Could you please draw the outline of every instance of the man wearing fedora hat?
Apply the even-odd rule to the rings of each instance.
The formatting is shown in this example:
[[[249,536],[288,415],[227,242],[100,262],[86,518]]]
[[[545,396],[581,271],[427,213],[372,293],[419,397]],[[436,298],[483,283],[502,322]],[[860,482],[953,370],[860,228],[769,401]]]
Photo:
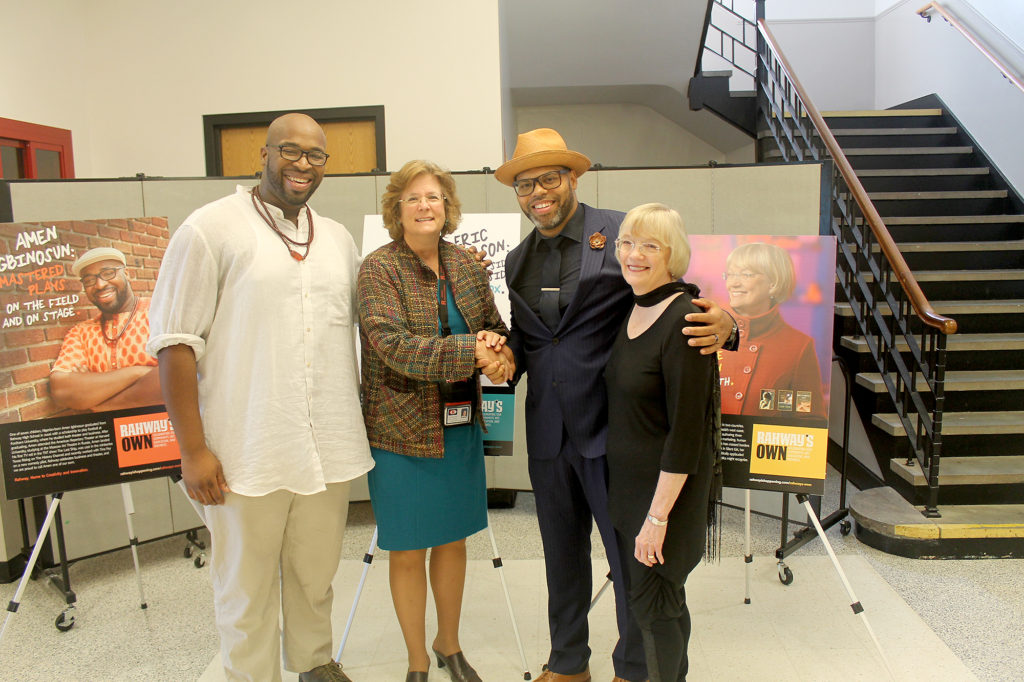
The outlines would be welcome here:
[[[85,252],[72,265],[72,273],[80,278],[86,298],[99,309],[100,315],[76,324],[66,334],[50,375],[50,392],[52,400],[59,406],[79,410],[102,411],[163,404],[156,360],[146,353],[145,344],[149,336],[148,301],[135,295],[126,269],[127,259],[123,252],[113,247],[98,247]]]
[[[497,179],[515,190],[520,207],[536,228],[505,258],[512,312],[510,340],[520,374],[530,373],[526,406],[528,463],[544,550],[549,598],[548,609],[551,649],[546,668],[538,682],[589,682],[588,610],[592,591],[590,547],[591,524],[595,521],[604,542],[614,584],[619,640],[612,654],[616,681],[639,682],[648,678],[640,629],[629,610],[615,534],[607,513],[607,467],[605,453],[608,408],[603,373],[614,339],[634,300],[613,253],[623,213],[580,204],[575,194],[578,178],[592,166],[587,156],[568,149],[562,137],[552,129],[543,128],[520,134],[513,157],[494,172]],[[724,342],[736,343],[734,321],[717,306],[706,300],[707,313],[687,315],[688,321],[707,325],[686,328],[690,345],[703,346],[701,353],[715,352]]]

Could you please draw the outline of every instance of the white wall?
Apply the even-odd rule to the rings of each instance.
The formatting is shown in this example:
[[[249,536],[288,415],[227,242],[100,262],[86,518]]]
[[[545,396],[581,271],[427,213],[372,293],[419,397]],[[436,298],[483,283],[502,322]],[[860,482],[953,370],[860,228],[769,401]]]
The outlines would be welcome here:
[[[775,21],[770,13],[768,26],[814,104],[821,111],[873,109],[875,100],[875,20],[871,18],[846,18],[811,20],[798,19]]]
[[[197,176],[205,173],[201,115],[272,110],[373,105],[385,106],[387,161],[389,171],[413,157],[428,157],[456,170],[498,166],[501,161],[501,103],[497,0],[451,0],[430,6],[411,0],[391,0],[386,3],[313,0],[296,6],[264,0],[137,2],[129,0],[94,0],[87,2],[36,0],[30,3],[5,2],[2,12],[5,36],[0,43],[0,116],[72,130],[78,177],[113,177],[129,175]]]
[[[703,166],[710,160],[725,163],[723,152],[705,142],[648,107],[634,104],[582,104],[521,107],[516,107],[516,127],[520,132],[542,127],[554,128],[565,138],[570,148],[586,154],[593,163],[611,167],[663,166]]]
[[[886,0],[767,0],[766,5],[766,18],[769,23],[775,20],[839,19],[874,17],[879,12],[876,8],[876,1]]]
[[[1009,84],[978,50],[939,17],[928,23],[915,13],[925,4],[920,0],[877,0],[872,7],[877,16],[865,11],[866,1],[839,5],[835,0],[814,4],[799,0],[772,1],[768,8],[769,26],[819,110],[858,109],[885,109],[934,93],[940,96],[1012,184],[1024,191],[1024,94]],[[1011,65],[1024,65],[1024,3],[999,0],[949,0],[943,4],[995,47]],[[828,18],[808,18],[814,13]]]
[[[1024,93],[1014,87],[964,38],[940,18],[927,23],[914,13],[921,7],[919,0],[903,0],[878,18],[876,32],[876,108],[887,108],[933,92],[939,95],[1018,191],[1024,189]]]

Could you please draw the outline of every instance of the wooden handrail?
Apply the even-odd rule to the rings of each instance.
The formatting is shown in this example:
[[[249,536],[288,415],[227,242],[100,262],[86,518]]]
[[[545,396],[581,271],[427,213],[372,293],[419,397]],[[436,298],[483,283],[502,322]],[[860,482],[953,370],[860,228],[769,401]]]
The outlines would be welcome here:
[[[928,301],[906,263],[902,255],[852,167],[821,115],[813,104],[778,45],[762,18],[757,21],[759,30],[781,64],[802,102],[806,113],[817,129],[821,138],[852,193],[883,252],[887,258],[915,311],[924,324],[936,328],[946,334],[956,333],[957,325],[956,321],[936,313]]]
[[[1019,76],[1012,72],[1009,66],[1001,60],[987,48],[958,20],[937,2],[930,2],[917,11],[918,15],[930,22],[931,18],[930,13],[933,9],[941,15],[946,22],[959,32],[993,64],[998,68],[1003,75],[1007,79],[1024,93],[1024,83]]]

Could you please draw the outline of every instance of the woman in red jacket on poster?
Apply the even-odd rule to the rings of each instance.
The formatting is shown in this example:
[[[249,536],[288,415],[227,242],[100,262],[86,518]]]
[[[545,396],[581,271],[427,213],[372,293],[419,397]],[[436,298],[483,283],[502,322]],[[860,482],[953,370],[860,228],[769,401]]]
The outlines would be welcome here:
[[[722,389],[722,413],[756,416],[789,417],[826,419],[827,410],[813,338],[789,325],[781,316],[779,306],[791,296],[796,286],[796,278],[792,260],[786,249],[764,242],[753,242],[738,246],[727,258],[724,276],[729,296],[729,307],[741,332],[738,352],[719,354]]]

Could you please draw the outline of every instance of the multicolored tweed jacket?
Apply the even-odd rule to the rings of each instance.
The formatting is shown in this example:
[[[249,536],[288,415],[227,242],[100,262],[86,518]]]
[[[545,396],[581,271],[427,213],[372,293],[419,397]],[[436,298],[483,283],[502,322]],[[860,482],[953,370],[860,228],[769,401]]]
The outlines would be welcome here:
[[[438,382],[463,380],[475,375],[475,334],[481,330],[489,330],[508,336],[508,331],[496,307],[486,271],[465,251],[444,240],[440,241],[440,256],[457,305],[472,334],[440,337],[438,317],[437,277],[401,239],[378,249],[364,258],[358,277],[363,413],[371,446],[410,456],[443,458],[443,431],[440,421],[440,400]]]

